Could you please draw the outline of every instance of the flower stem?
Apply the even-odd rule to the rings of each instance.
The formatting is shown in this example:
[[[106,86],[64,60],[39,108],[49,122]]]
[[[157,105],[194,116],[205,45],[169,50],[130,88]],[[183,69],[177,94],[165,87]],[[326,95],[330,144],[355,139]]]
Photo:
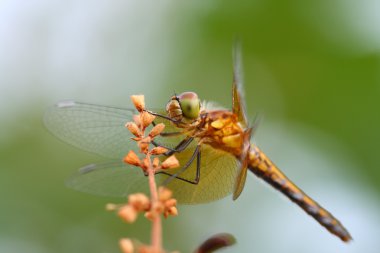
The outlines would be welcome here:
[[[159,215],[155,215],[153,220],[152,223],[152,230],[151,239],[154,252],[161,252],[162,246],[162,229],[161,216]],[[151,163],[150,156],[151,155],[147,154],[147,158],[149,162],[148,174],[150,191],[152,207],[153,208],[158,201],[158,195],[157,188],[155,180],[155,172]]]

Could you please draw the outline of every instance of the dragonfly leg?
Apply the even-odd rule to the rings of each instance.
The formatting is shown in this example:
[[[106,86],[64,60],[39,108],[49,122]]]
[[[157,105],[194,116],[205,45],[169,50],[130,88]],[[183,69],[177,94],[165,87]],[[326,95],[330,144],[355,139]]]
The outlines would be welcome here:
[[[187,137],[184,139],[174,148],[167,147],[158,143],[154,141],[151,142],[153,145],[157,147],[158,146],[163,147],[169,150],[168,152],[164,153],[165,156],[169,156],[173,154],[173,153],[177,153],[181,152],[187,148],[189,144],[193,141],[194,138],[192,137]]]
[[[155,116],[168,120],[174,123],[177,123],[175,124],[182,122],[179,120],[175,120],[167,116],[157,113],[147,110],[143,110]]]
[[[171,137],[178,136],[184,134],[181,132],[164,132],[160,133],[160,136],[165,137]]]
[[[163,137],[171,137],[178,136],[184,134],[181,132],[164,132],[160,133],[160,136]],[[156,126],[156,124],[153,120],[152,125],[155,126]]]
[[[163,183],[163,185],[167,185],[170,182],[175,178],[195,185],[199,183],[200,177],[200,164],[201,158],[200,145],[197,145],[197,146],[193,153],[191,157],[186,163],[177,173],[173,174],[163,171],[158,172],[158,173],[163,174],[170,176],[170,177],[166,179]],[[192,181],[178,176],[181,174],[191,165],[195,158],[197,158],[197,162],[196,175],[194,181]]]

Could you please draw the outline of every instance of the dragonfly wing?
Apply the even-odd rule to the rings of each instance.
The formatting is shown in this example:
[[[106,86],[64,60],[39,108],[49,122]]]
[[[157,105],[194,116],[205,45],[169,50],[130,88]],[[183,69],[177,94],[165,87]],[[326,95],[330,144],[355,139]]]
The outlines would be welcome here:
[[[233,200],[235,200],[239,197],[242,192],[243,191],[247,175],[248,163],[249,162],[248,157],[250,149],[250,142],[252,130],[252,128],[248,128],[244,133],[244,141],[242,154],[240,158],[240,169],[236,178],[236,180],[233,195]]]
[[[170,182],[167,187],[173,190],[173,193],[178,202],[184,204],[190,204],[205,203],[220,199],[232,193],[239,164],[236,158],[228,153],[217,150],[207,145],[201,145],[201,156],[200,179],[198,184],[191,184],[177,179]],[[184,151],[176,154],[176,156],[182,166],[186,163],[193,153],[196,145],[196,143],[194,143]],[[186,179],[193,181],[196,175],[196,161],[194,160],[190,167],[183,172],[180,176]],[[176,173],[180,168],[168,170],[169,173]],[[164,180],[169,176],[163,175],[162,176],[161,180]]]
[[[233,84],[232,88],[233,102],[232,110],[238,117],[239,122],[241,123],[244,128],[248,126],[246,114],[245,103],[243,95],[243,84],[242,63],[241,48],[240,43],[236,42],[233,49]]]
[[[129,109],[85,103],[73,101],[63,101],[49,108],[46,112],[44,118],[45,126],[56,136],[62,140],[72,145],[87,151],[111,158],[119,159],[127,154],[131,150],[136,150],[137,146],[135,142],[130,139],[132,135],[125,127],[125,123],[133,121],[132,116],[138,112],[133,109]],[[170,146],[178,141],[175,139],[165,138],[165,144]],[[170,130],[172,128],[166,119],[165,123]]]
[[[130,109],[126,109],[108,106],[104,106],[78,102],[74,101],[63,101],[49,108],[46,112],[44,118],[45,126],[56,136],[62,140],[72,145],[87,151],[111,158],[120,158],[127,154],[130,149],[135,149],[136,144],[130,140],[131,134],[124,126],[127,122],[132,121],[132,116],[137,111]]]
[[[132,193],[141,192],[147,194],[149,193],[148,182],[141,169],[126,164],[121,161],[113,161],[99,164],[91,164],[84,167],[74,174],[66,181],[66,185],[70,188],[83,192],[102,196],[125,197]]]
[[[207,145],[203,145],[201,148],[203,158],[201,162],[201,179],[197,185],[191,184],[175,178],[165,186],[173,191],[173,196],[177,199],[178,203],[185,204],[192,204],[205,203],[220,199],[232,193],[238,167],[238,163],[235,157],[227,153],[213,149]],[[66,185],[70,188],[83,192],[102,196],[125,197],[132,193],[141,192],[149,195],[148,179],[139,168],[128,165],[119,160],[98,164],[91,164],[82,168],[66,181]],[[194,151],[196,144],[192,144],[184,151],[175,155],[183,166]],[[196,171],[196,162],[194,161],[188,169],[179,176],[191,180],[195,179]],[[169,176],[161,174],[156,174],[156,181],[158,185],[162,185]],[[166,171],[172,174],[176,173],[180,169],[172,169]],[[162,156],[162,160],[166,158]]]
[[[247,175],[247,166],[242,166],[236,178],[236,180],[233,195],[233,200],[235,200],[239,197],[242,192],[244,188],[245,183]]]

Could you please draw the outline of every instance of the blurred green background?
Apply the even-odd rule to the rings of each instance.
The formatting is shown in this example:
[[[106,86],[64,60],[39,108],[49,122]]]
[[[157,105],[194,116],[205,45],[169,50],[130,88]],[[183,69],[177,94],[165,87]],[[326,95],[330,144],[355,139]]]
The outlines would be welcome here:
[[[380,2],[375,0],[263,1],[60,1],[52,0],[10,1],[2,0],[0,4],[0,186],[0,252],[119,252],[117,240],[122,237],[134,237],[148,243],[150,235],[149,223],[142,219],[134,225],[125,225],[112,214],[104,211],[104,204],[122,200],[97,197],[73,191],[64,187],[64,180],[78,168],[88,163],[104,161],[101,157],[86,153],[61,142],[47,132],[42,123],[43,111],[56,101],[67,99],[120,106],[130,106],[129,95],[144,93],[149,105],[163,107],[173,92],[196,91],[203,99],[212,100],[229,107],[232,72],[231,47],[237,35],[243,43],[245,86],[248,111],[252,117],[257,113],[263,117],[254,140],[298,185],[340,219],[353,235],[354,241],[347,246],[330,234],[300,209],[252,176],[248,178],[246,188],[239,200],[235,202],[230,198],[204,205],[178,207],[181,215],[164,223],[164,244],[167,249],[188,252],[210,235],[220,232],[233,233],[239,243],[225,252],[377,252],[380,229],[380,163],[378,157],[380,134],[380,21],[378,13]]]

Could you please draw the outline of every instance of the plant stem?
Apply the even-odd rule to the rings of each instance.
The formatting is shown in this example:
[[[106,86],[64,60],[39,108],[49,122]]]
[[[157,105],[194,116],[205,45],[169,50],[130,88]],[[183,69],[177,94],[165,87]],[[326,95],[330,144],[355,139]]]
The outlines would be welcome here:
[[[152,222],[152,230],[151,239],[154,252],[161,252],[162,246],[162,228],[161,217],[158,213],[154,218]],[[155,204],[158,203],[158,194],[155,179],[155,172],[152,166],[150,156],[148,152],[146,159],[147,158],[149,162],[148,175],[151,198],[152,208],[154,208]]]

